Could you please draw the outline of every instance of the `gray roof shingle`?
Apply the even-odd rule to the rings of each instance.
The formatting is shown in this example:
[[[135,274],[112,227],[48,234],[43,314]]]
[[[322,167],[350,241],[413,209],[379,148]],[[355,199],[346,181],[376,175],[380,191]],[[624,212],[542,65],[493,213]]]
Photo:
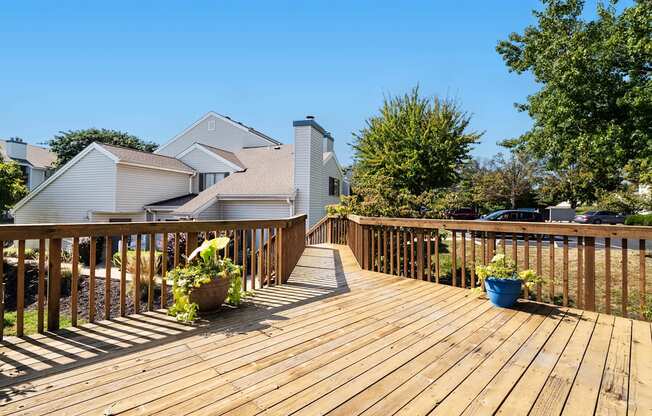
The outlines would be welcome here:
[[[147,167],[151,167],[163,169],[168,169],[190,173],[194,173],[193,169],[181,161],[175,158],[147,152],[104,144],[99,143],[97,144],[115,156],[122,162],[134,164]]]
[[[294,192],[294,145],[288,145],[242,149],[234,154],[243,163],[245,170],[233,173],[213,186],[201,192],[198,196],[174,211],[175,214],[184,215],[190,215],[194,213],[220,197],[238,198],[276,196],[292,196]]]

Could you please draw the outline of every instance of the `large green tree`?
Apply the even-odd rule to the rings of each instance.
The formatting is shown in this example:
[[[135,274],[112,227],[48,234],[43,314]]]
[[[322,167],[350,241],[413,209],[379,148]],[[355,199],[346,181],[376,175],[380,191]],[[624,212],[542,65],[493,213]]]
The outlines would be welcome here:
[[[57,167],[62,166],[73,158],[90,144],[94,142],[130,148],[143,151],[151,152],[158,148],[156,144],[152,142],[142,140],[135,136],[124,132],[113,130],[105,129],[89,128],[91,129],[62,131],[49,141],[50,149],[57,154]]]
[[[410,216],[425,212],[422,208],[432,201],[437,191],[450,186],[458,180],[461,167],[468,160],[471,147],[482,135],[469,129],[470,116],[459,108],[458,104],[450,100],[436,98],[432,99],[421,97],[417,86],[409,93],[402,96],[386,98],[378,114],[366,121],[366,127],[354,136],[355,165],[352,190],[358,195],[366,215],[383,215]]]
[[[28,190],[24,182],[24,176],[18,164],[10,160],[6,162],[0,154],[0,214],[10,208],[27,194]]]
[[[583,18],[584,0],[543,0],[544,10],[534,12],[538,24],[526,28],[522,34],[511,33],[508,40],[500,41],[497,48],[511,72],[532,74],[541,89],[527,98],[527,102],[516,106],[519,110],[528,112],[534,121],[532,129],[517,139],[508,141],[509,145],[522,148],[543,159],[551,175],[546,188],[551,193],[569,200],[572,205],[595,200],[600,191],[618,189],[624,177],[634,181],[650,180],[652,151],[652,3],[648,0],[635,1],[633,5],[617,12],[614,2],[598,5],[596,18],[588,21]]]

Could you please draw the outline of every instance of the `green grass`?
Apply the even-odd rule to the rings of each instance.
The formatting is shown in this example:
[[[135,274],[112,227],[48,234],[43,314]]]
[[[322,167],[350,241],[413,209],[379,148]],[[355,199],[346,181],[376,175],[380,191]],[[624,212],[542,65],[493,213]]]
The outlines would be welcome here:
[[[30,310],[24,312],[24,335],[37,334],[38,314],[37,310]],[[16,336],[16,311],[7,311],[4,316],[4,336]],[[71,327],[71,321],[69,315],[61,315],[60,320],[60,328]],[[44,322],[47,326],[47,309],[44,312]],[[83,323],[82,320],[77,319],[79,324]]]

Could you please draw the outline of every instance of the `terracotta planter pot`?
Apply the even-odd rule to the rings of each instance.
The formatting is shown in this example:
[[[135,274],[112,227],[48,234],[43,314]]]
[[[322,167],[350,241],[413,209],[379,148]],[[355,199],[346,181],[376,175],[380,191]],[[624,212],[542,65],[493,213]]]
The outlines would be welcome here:
[[[199,312],[205,312],[217,310],[224,302],[226,298],[230,284],[230,279],[224,278],[218,278],[209,283],[204,284],[199,287],[193,289],[190,294],[190,302],[197,303]]]

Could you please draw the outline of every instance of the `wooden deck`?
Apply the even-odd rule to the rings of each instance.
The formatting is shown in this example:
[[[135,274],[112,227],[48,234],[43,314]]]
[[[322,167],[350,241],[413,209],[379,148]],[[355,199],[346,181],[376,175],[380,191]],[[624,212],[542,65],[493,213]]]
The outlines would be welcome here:
[[[5,340],[1,346],[0,414],[106,414],[231,414],[336,414],[340,415],[501,414],[509,415],[652,414],[652,342],[650,324],[570,309],[522,302],[517,309],[499,309],[461,289],[360,270],[347,246],[322,246],[307,248],[287,285],[259,290],[251,304],[243,309],[224,311],[192,327],[176,323],[162,312],[138,315],[51,334]]]

